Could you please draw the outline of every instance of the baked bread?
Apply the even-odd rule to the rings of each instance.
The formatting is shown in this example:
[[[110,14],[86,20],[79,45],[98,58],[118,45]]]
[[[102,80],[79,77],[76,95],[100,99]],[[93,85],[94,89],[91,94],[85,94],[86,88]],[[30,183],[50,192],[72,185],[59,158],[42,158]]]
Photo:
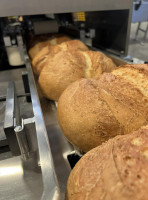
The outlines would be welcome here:
[[[73,51],[69,49],[58,53],[56,54],[51,58],[46,60],[46,67],[44,67],[40,74],[39,79],[39,84],[42,91],[45,97],[49,99],[58,101],[59,98],[62,93],[66,88],[68,85],[75,81],[85,77],[90,78],[99,78],[101,74],[105,71],[110,71],[116,67],[112,60],[100,52],[90,51]]]
[[[125,65],[124,67],[120,67],[110,73],[105,73],[101,76],[99,80],[91,79],[82,79],[73,83],[64,91],[59,100],[58,105],[58,120],[62,130],[65,135],[70,142],[78,147],[82,151],[86,152],[95,147],[101,144],[111,138],[117,135],[126,134],[143,126],[148,123],[148,73],[147,69],[148,65]]]
[[[37,55],[39,51],[40,53],[40,50],[44,47],[48,45],[50,45],[50,40],[45,40],[47,41],[42,41],[35,44],[29,51],[30,52],[28,52],[31,59],[32,60],[36,55],[36,53]]]
[[[69,51],[80,50],[84,50],[82,51],[88,50],[88,47],[83,43],[79,40],[69,40],[71,41],[67,41],[62,43],[58,45],[54,45],[54,46],[49,45],[45,47],[37,54],[36,55],[33,60],[32,63],[32,67],[35,74],[39,75],[44,66],[46,66],[46,61],[51,59],[54,55],[61,51]]]
[[[83,66],[84,66],[83,60],[82,60],[78,58],[77,60],[75,52],[63,51],[58,52],[60,53],[55,54],[55,55],[48,63],[46,67],[44,67],[40,74],[38,82],[41,90],[44,96],[49,99],[57,101],[60,95],[68,85],[77,80],[82,78],[84,75],[84,70]]]
[[[29,53],[30,58],[32,59],[40,52],[42,48],[50,45],[54,45],[59,44],[66,41],[70,40],[70,38],[64,35],[58,35],[60,36],[53,37],[53,36],[48,38],[47,40],[41,41],[37,43],[30,49],[28,53]]]
[[[148,182],[148,125],[130,134],[122,136],[118,136],[112,139],[100,146],[95,148],[87,153],[81,158],[72,171],[69,177],[67,185],[66,200],[83,200],[81,199],[95,200],[147,200]]]

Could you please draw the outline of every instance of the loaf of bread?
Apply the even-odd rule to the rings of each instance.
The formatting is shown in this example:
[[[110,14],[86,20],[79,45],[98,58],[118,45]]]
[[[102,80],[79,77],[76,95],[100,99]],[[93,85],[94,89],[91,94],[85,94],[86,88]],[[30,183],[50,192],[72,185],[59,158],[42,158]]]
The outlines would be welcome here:
[[[81,51],[75,50],[73,51],[69,49],[70,50],[61,51],[46,61],[46,67],[44,67],[40,74],[39,79],[39,84],[42,91],[45,97],[49,99],[58,101],[59,98],[62,93],[66,88],[68,86],[73,82],[80,79],[85,77],[88,78],[99,78],[101,74],[105,71],[111,71],[116,67],[112,60],[100,52],[90,51]]]
[[[32,63],[32,67],[35,74],[39,75],[44,66],[46,66],[46,62],[48,59],[50,63],[50,59],[56,54],[61,51],[69,51],[80,50],[84,51],[88,50],[88,47],[83,43],[79,40],[69,40],[71,41],[67,41],[62,43],[58,45],[54,45],[54,46],[49,45],[45,47],[37,54],[36,55],[33,60]]]
[[[39,51],[44,47],[48,45],[50,45],[50,40],[45,40],[47,41],[43,41],[39,42],[32,47],[29,51],[30,52],[28,52],[31,59],[32,60],[36,55],[36,53],[37,55]]]
[[[130,134],[116,137],[112,139],[100,146],[93,149],[87,153],[81,158],[72,171],[69,177],[67,185],[66,200],[80,200],[84,199],[93,200],[147,200],[148,182],[148,125]]]
[[[47,46],[52,45],[61,44],[63,42],[70,40],[70,38],[64,35],[60,35],[58,36],[59,35],[55,36],[53,38],[53,36],[48,38],[47,40],[43,41],[41,41],[37,43],[30,49],[28,53],[29,53],[30,58],[32,59],[40,52],[42,48]]]
[[[60,98],[58,102],[58,120],[62,130],[65,135],[70,142],[78,147],[82,151],[86,152],[95,147],[101,144],[111,138],[117,135],[125,134],[138,129],[148,123],[148,65],[128,65],[122,66],[110,73],[105,73],[101,76],[99,80],[91,79],[82,79],[71,84],[63,93]]]

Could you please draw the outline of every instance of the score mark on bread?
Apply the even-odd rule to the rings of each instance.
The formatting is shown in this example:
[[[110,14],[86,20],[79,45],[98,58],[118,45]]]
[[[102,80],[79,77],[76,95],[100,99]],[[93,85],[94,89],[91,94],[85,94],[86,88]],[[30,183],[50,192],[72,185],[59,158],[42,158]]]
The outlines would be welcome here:
[[[101,76],[99,80],[91,79],[82,79],[72,84],[64,91],[59,100],[58,105],[58,120],[62,130],[65,135],[71,143],[75,145],[83,151],[86,152],[95,147],[101,144],[111,138],[117,135],[126,134],[138,129],[142,126],[148,124],[148,97],[147,93],[148,89],[148,74],[145,69],[146,65],[134,66],[136,65],[124,65],[126,66],[117,69],[110,73],[106,73]],[[135,139],[135,144],[140,145],[142,141],[137,139],[137,142]]]
[[[78,162],[73,169],[69,177],[67,185],[66,200],[88,199],[99,200],[105,199],[110,200],[147,200],[148,182],[148,125],[130,134],[122,136],[118,136],[112,139],[100,146],[93,149],[84,155]],[[132,146],[131,142],[137,139],[138,138],[144,142],[141,146],[137,145]],[[144,154],[141,153],[143,149],[145,149]]]

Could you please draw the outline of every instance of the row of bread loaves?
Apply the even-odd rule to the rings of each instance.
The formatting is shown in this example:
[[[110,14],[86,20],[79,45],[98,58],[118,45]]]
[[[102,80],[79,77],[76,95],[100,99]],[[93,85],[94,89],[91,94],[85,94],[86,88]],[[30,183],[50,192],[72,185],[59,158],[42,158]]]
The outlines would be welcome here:
[[[99,78],[103,72],[109,72],[113,70],[116,66],[111,59],[107,57],[107,56],[100,52],[91,51],[80,41],[76,40],[72,40],[53,47],[45,47],[37,58],[33,60],[32,65],[35,73],[39,75],[39,84],[43,94],[46,98],[57,101],[64,90],[73,82],[82,78]],[[43,50],[49,53],[45,56],[40,55],[44,54]]]
[[[41,40],[40,40],[33,45],[29,50],[29,52],[28,52],[31,59],[33,59],[42,49],[43,48],[47,46],[51,46],[62,43],[63,42],[70,40],[70,38],[64,35],[58,35],[54,36],[50,36],[43,38],[45,37],[41,37]]]
[[[50,59],[55,55],[61,51],[69,51],[80,50],[84,51],[89,49],[88,48],[85,44],[78,40],[70,40],[68,41],[60,43],[62,44],[54,45],[47,45],[43,48],[42,48],[40,52],[38,52],[32,61],[32,66],[33,70],[36,75],[39,75],[44,67],[45,66],[47,66],[46,61],[49,61],[50,63]]]

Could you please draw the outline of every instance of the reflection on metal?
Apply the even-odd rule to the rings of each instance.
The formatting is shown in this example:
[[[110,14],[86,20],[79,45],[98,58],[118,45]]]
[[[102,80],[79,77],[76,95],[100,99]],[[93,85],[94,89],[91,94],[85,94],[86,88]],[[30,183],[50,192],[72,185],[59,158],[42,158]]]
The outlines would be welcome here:
[[[16,156],[20,155],[20,151],[17,140],[15,135],[14,128],[15,124],[18,125],[19,125],[20,121],[19,111],[18,107],[17,100],[15,97],[15,88],[14,81],[13,83],[12,81],[8,83],[7,93],[6,104],[5,110],[4,125],[4,130],[9,146],[11,151],[14,156]]]
[[[23,171],[22,167],[18,166],[14,166],[10,167],[4,167],[0,168],[0,176],[8,176],[18,174],[23,175]]]
[[[14,119],[13,120],[12,115],[14,118],[14,82],[9,82],[8,84],[7,95],[6,106],[5,113],[4,124],[4,128],[13,127]]]
[[[0,146],[4,146],[0,150],[0,200],[20,200],[20,198],[24,200],[41,200],[43,189],[42,173],[41,172],[40,166],[38,166],[39,160],[38,146],[36,137],[34,120],[32,108],[32,104],[25,101],[25,96],[18,99],[17,105],[19,105],[20,111],[20,116],[26,118],[23,122],[24,126],[21,126],[24,128],[26,135],[30,152],[30,158],[26,161],[22,160],[21,156],[17,156],[13,157],[8,147],[4,147],[7,143],[0,140]],[[10,101],[11,97],[14,99],[14,87],[12,90],[10,89],[14,84],[9,84],[9,88],[7,81],[15,81],[15,88],[17,94],[24,94],[23,82],[21,79],[21,75],[22,69],[15,69],[9,70],[1,71],[0,76],[0,96],[6,96],[7,87],[9,92],[8,98],[6,102],[13,102],[13,104],[8,104],[10,108],[14,107],[14,101],[15,100]],[[4,116],[5,106],[5,102],[1,102],[0,103],[0,133],[1,137],[1,130],[4,124],[3,121],[8,118]],[[6,124],[10,125],[11,124],[15,125],[15,123],[9,123],[5,123],[5,125],[8,129],[8,134],[15,136],[14,127],[10,130]],[[15,112],[11,112],[7,110],[5,113],[11,114],[10,120],[15,122],[14,117]],[[15,143],[11,140],[13,147],[15,147]],[[2,103],[4,104],[3,107]]]
[[[25,130],[24,132],[24,127],[22,126],[16,126],[14,130],[16,134],[17,139],[20,149],[21,155],[23,160],[28,160],[29,158],[29,150],[28,143],[26,137]]]
[[[54,166],[52,158],[51,152],[47,135],[46,129],[43,118],[38,97],[33,75],[29,60],[27,55],[27,53],[25,57],[26,59],[26,67],[28,72],[28,76],[30,89],[31,96],[33,109],[37,138],[39,151],[41,167],[43,178],[44,188],[42,196],[42,200],[50,199],[52,200],[56,200],[60,199],[60,195],[59,186],[57,180],[56,174],[55,173]]]
[[[0,160],[0,199],[3,200],[21,200],[19,199],[26,200],[40,200],[43,189],[42,176],[39,168],[35,167],[34,159],[30,159],[29,161],[23,162],[20,156],[16,156],[18,157],[13,157],[8,159],[2,160]]]

